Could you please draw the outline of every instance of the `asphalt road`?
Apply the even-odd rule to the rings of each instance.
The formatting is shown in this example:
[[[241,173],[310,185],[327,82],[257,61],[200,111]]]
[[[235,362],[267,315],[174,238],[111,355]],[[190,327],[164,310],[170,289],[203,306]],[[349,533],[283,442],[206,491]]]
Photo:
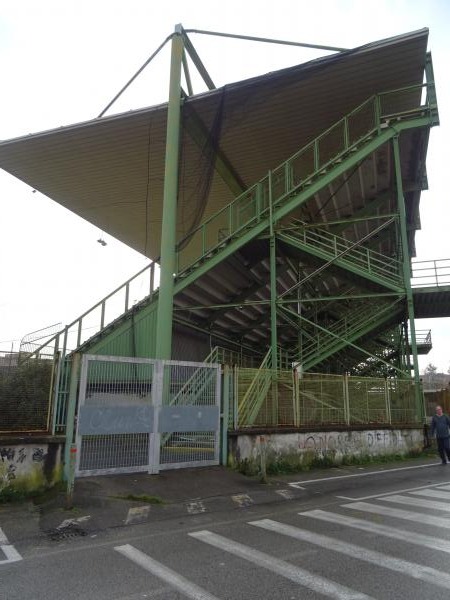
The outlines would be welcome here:
[[[297,485],[294,477],[277,495],[278,501],[253,504],[251,496],[241,498],[235,507],[189,514],[163,519],[149,519],[138,524],[104,529],[92,534],[53,540],[41,529],[36,513],[18,508],[16,513],[0,514],[0,599],[5,600],[135,600],[142,599],[175,600],[189,598],[197,600],[266,599],[276,600],[334,598],[343,600],[375,598],[381,600],[449,600],[450,593],[450,466],[431,465],[396,468],[376,473],[370,468],[349,472],[330,471],[302,477]]]

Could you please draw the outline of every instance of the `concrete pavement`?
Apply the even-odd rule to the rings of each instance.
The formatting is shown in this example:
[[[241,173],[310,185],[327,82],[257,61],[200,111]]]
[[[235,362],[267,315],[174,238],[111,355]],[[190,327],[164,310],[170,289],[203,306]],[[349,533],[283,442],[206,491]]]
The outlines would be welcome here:
[[[259,479],[248,477],[221,466],[167,471],[154,476],[142,473],[81,478],[76,480],[72,510],[67,510],[65,494],[61,494],[37,507],[28,502],[21,505],[0,505],[0,522],[13,519],[30,520],[31,515],[41,532],[45,532],[56,540],[78,536],[93,535],[106,529],[174,518],[183,518],[198,514],[243,509],[256,505],[271,504],[288,500],[305,499],[316,494],[314,482],[325,481],[332,486],[355,486],[361,476],[369,476],[384,471],[394,472],[399,476],[416,468],[423,472],[436,465],[436,457],[389,463],[388,464],[324,469],[290,475],[270,477],[268,483],[261,483]]]

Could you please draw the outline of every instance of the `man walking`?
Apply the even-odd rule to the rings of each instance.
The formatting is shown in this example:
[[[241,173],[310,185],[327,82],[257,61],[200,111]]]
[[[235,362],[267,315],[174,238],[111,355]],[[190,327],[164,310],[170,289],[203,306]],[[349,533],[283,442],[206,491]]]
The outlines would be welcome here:
[[[436,435],[438,451],[443,465],[447,464],[447,458],[450,463],[450,433],[449,429],[450,425],[450,418],[444,414],[441,406],[436,406],[436,414],[432,417],[431,424],[431,436]]]

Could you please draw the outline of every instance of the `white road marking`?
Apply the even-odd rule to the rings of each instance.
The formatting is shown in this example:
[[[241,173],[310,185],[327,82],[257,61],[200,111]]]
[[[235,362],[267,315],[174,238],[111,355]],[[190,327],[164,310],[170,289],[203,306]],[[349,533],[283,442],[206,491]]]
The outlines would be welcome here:
[[[393,493],[392,491],[383,493],[361,497],[351,497],[341,496],[337,495],[336,497],[341,499],[353,501],[366,500],[379,498],[390,495]],[[432,484],[399,490],[394,493],[399,494],[414,491],[412,490],[427,489],[437,487],[442,485],[442,483],[437,484]]]
[[[8,544],[8,540],[7,540],[6,536],[1,528],[0,529],[0,544]]]
[[[450,575],[439,570],[416,563],[411,562],[362,547],[354,544],[341,541],[337,539],[311,532],[268,519],[261,520],[249,523],[264,529],[288,536],[300,541],[310,543],[334,552],[338,552],[356,559],[400,573],[435,585],[446,589],[450,589]]]
[[[448,492],[441,490],[427,489],[423,489],[425,490],[412,491],[411,494],[422,496],[425,496],[433,498],[438,498],[443,499],[450,500],[450,492]]]
[[[149,556],[130,545],[128,544],[113,548],[118,552],[138,565],[165,582],[185,596],[194,600],[218,600],[218,598],[200,587],[194,584],[171,569],[153,559]]]
[[[294,498],[294,495],[292,491],[288,489],[283,489],[279,490],[275,490],[276,493],[281,496],[287,500],[290,500]]]
[[[239,495],[234,495],[231,497],[233,501],[237,503],[240,507],[247,507],[253,505],[254,503],[251,497],[247,494],[241,494]]]
[[[414,469],[425,468],[435,466],[442,463],[431,463],[433,464],[422,465],[418,465],[407,467],[402,467],[369,472],[356,474],[336,476],[309,480],[305,480],[296,482],[292,482],[287,485],[294,487],[298,487],[302,485],[313,483],[343,479],[360,477],[364,477],[389,473],[401,471]]]
[[[89,514],[85,516],[74,519],[67,519],[62,522],[56,529],[59,530],[69,526],[73,524],[77,524],[88,521],[91,518]]]
[[[269,570],[306,588],[333,599],[340,600],[370,600],[371,597],[321,577],[320,576],[264,553],[206,530],[189,533],[189,536],[211,545],[248,561],[257,566]]]
[[[335,523],[368,532],[394,539],[445,552],[450,554],[450,541],[443,540],[429,536],[403,530],[343,515],[320,510],[312,510],[300,513],[301,516],[311,517],[326,522]],[[416,512],[416,521],[418,516]]]
[[[378,499],[389,502],[426,508],[434,510],[441,510],[445,512],[450,512],[450,504],[442,502],[422,499],[420,498],[411,497],[399,495],[392,495],[384,497]]]
[[[145,506],[133,507],[128,510],[127,516],[125,522],[126,525],[141,522],[147,520],[150,510],[150,506],[146,505]]]
[[[397,518],[409,521],[435,526],[441,528],[450,529],[450,519],[447,517],[440,517],[432,515],[385,506],[379,506],[374,504],[363,502],[356,502],[342,505],[345,508],[390,517]]]
[[[186,503],[186,508],[188,513],[191,514],[199,514],[204,513],[206,512],[206,508],[203,502],[201,501],[191,501]]]
[[[21,556],[15,548],[14,546],[8,543],[8,540],[2,529],[0,527],[0,549],[7,558],[4,560],[0,560],[0,565],[15,562],[22,560]]]

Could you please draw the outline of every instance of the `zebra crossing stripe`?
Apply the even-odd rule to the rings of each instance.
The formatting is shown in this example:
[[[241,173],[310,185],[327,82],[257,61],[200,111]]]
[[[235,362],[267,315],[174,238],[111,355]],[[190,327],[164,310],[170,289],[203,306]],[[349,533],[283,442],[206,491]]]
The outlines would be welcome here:
[[[429,525],[435,526],[441,528],[450,529],[450,519],[446,517],[440,517],[432,515],[385,506],[379,506],[374,504],[363,502],[356,502],[342,505],[342,507],[354,510],[390,517],[397,518],[417,523],[418,522]]]
[[[448,492],[441,490],[427,489],[429,490],[425,489],[423,490],[419,490],[411,492],[411,494],[422,496],[426,496],[432,498],[438,498],[443,499],[450,500],[450,492]]]
[[[189,533],[188,535],[203,542],[253,563],[255,565],[266,569],[306,588],[323,595],[336,600],[373,600],[371,597],[319,576],[296,566],[247,546],[206,530]]]
[[[442,540],[429,536],[390,527],[343,515],[320,510],[313,510],[300,513],[300,515],[314,518],[319,520],[338,524],[399,540],[425,547],[450,553],[450,541]]]
[[[178,591],[183,595],[194,600],[219,600],[217,597],[209,593],[200,587],[191,582],[171,569],[158,562],[129,544],[113,548],[118,552],[136,564],[167,583]]]
[[[448,503],[430,500],[425,500],[425,499],[399,495],[392,495],[388,496],[379,498],[379,500],[384,501],[391,502],[399,504],[408,505],[431,509],[444,511],[445,512],[450,512],[450,504]]]
[[[0,549],[6,557],[6,559],[0,561],[0,565],[8,563],[16,562],[22,560],[21,556],[15,548],[14,546],[10,545],[6,536],[0,527]]]
[[[356,559],[400,573],[435,585],[446,589],[450,589],[450,575],[439,570],[401,559],[375,551],[350,543],[344,542],[337,539],[315,533],[268,519],[251,522],[250,524],[274,532],[291,537],[297,540],[310,543],[334,552],[338,552]]]

